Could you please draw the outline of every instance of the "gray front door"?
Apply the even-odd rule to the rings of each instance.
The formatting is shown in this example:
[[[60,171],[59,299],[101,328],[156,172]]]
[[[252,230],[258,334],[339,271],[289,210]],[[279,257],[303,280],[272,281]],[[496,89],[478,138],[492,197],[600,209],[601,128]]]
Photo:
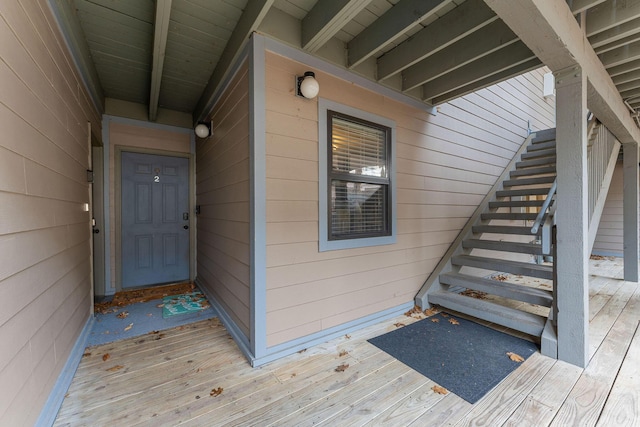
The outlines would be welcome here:
[[[189,279],[189,174],[189,163],[187,158],[126,152],[122,152],[121,185],[121,224],[122,288],[181,281]]]

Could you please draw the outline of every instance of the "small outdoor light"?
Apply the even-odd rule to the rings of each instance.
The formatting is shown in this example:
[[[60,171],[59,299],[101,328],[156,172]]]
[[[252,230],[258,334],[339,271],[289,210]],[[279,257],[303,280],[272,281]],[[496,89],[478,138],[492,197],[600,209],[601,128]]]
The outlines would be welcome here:
[[[207,138],[211,136],[212,136],[212,126],[213,128],[212,121],[210,122],[200,122],[196,125],[194,130],[196,135],[200,138]]]
[[[319,85],[315,77],[314,72],[308,71],[302,76],[296,76],[296,95],[309,99],[313,99],[318,95],[319,91]]]

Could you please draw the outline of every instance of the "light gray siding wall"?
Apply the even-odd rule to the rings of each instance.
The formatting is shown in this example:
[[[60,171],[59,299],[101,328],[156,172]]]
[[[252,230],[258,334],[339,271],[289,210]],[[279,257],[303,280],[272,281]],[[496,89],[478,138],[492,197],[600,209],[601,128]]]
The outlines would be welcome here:
[[[89,202],[89,187],[86,176],[90,157],[87,121],[93,122],[96,135],[100,135],[100,118],[89,101],[63,42],[45,1],[0,1],[0,296],[0,426],[13,426],[34,424],[91,312],[91,234],[89,213],[83,210],[83,205]]]
[[[592,251],[592,253],[597,255],[618,256],[623,256],[624,249],[623,240],[623,165],[620,160],[616,165],[603,211]]]
[[[214,136],[206,140],[198,140],[196,147],[196,203],[202,209],[197,217],[197,265],[198,283],[212,294],[232,318],[241,331],[249,338],[250,326],[249,213],[249,128],[248,67],[246,62],[240,69],[215,107],[212,114]]]
[[[351,83],[321,72],[316,72],[323,98],[388,118],[396,122],[397,202],[398,237],[396,244],[374,247],[318,252],[318,101],[294,97],[292,85],[295,76],[307,70],[307,66],[268,52],[266,64],[266,103],[267,273],[267,346],[273,346],[323,331],[342,324],[411,302],[425,280],[524,140],[529,119],[534,130],[554,127],[554,100],[542,98],[542,70],[538,70],[440,106],[435,116],[361,88]]]

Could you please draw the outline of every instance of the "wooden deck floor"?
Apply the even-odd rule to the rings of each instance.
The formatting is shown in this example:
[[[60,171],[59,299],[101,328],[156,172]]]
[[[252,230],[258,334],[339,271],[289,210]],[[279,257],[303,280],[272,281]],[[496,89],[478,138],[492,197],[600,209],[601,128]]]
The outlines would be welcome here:
[[[590,331],[590,364],[585,370],[535,354],[474,406],[452,393],[440,396],[431,389],[434,383],[368,343],[366,339],[396,328],[395,323],[413,321],[405,315],[258,368],[251,368],[219,322],[215,319],[163,332],[87,349],[56,421],[56,426],[127,426],[142,425],[165,426],[183,425],[194,426],[303,426],[312,425],[459,426],[474,425],[497,426],[640,426],[640,285],[622,281],[622,262],[618,259],[591,260]],[[344,372],[336,372],[336,366],[349,364]]]

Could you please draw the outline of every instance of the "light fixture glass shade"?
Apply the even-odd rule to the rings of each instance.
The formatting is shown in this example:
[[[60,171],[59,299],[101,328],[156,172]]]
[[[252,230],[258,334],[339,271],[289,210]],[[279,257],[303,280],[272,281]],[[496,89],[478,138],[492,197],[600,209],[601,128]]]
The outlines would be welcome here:
[[[209,127],[205,124],[203,123],[199,123],[195,128],[195,134],[200,138],[205,138],[209,136],[210,135],[210,131]]]
[[[319,85],[317,81],[314,77],[313,73],[306,72],[304,78],[300,84],[300,92],[305,98],[310,99],[314,98],[318,95],[319,91]]]

